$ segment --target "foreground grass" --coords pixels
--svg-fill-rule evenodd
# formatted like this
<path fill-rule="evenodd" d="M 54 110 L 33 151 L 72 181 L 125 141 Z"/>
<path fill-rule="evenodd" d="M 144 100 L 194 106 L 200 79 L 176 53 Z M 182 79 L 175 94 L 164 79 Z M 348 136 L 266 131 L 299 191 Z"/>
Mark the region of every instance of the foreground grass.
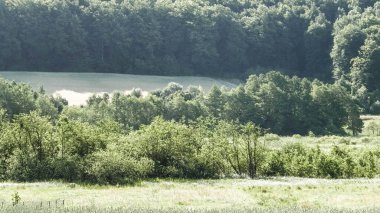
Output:
<path fill-rule="evenodd" d="M 277 208 L 265 209 L 252 208 L 228 209 L 205 209 L 201 210 L 181 208 L 163 209 L 147 209 L 141 208 L 137 209 L 127 208 L 105 208 L 85 207 L 63 208 L 58 208 L 54 209 L 50 208 L 34 208 L 22 207 L 8 207 L 1 210 L 0 212 L 19 213 L 39 212 L 43 213 L 47 212 L 62 213 L 85 213 L 89 212 L 93 213 L 97 212 L 106 213 L 174 213 L 194 213 L 198 212 L 207 213 L 257 213 L 378 213 L 380 209 L 374 208 L 369 208 L 356 210 L 346 209 L 329 209 L 331 208 L 314 209 L 296 208 L 298 207 L 291 208 L 275 209 Z"/>
<path fill-rule="evenodd" d="M 137 186 L 81 186 L 73 184 L 57 183 L 28 183 L 22 184 L 0 183 L 0 212 L 249 212 L 345 212 L 349 211 L 356 212 L 380 212 L 380 179 L 363 179 L 341 180 L 286 178 L 273 178 L 262 180 L 250 180 L 242 179 L 182 181 L 159 180 L 142 182 Z M 17 191 L 22 200 L 16 207 L 12 206 L 12 197 Z"/>

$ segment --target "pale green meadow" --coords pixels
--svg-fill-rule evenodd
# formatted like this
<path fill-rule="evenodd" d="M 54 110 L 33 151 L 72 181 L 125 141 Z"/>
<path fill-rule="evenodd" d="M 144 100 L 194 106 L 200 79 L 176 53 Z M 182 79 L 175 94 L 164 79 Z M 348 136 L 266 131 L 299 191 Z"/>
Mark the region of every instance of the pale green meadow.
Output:
<path fill-rule="evenodd" d="M 336 180 L 324 179 L 313 179 L 285 177 L 255 180 L 247 179 L 199 180 L 157 180 L 143 181 L 133 186 L 103 186 L 93 185 L 89 186 L 66 183 L 47 182 L 41 183 L 0 183 L 0 199 L 1 205 L 0 212 L 106 212 L 205 212 L 247 212 L 269 212 L 324 212 L 328 211 L 335 212 L 344 212 L 348 211 L 359 212 L 375 212 L 380 209 L 380 179 L 340 179 Z M 16 193 L 20 196 L 20 201 L 14 207 L 12 202 Z"/>

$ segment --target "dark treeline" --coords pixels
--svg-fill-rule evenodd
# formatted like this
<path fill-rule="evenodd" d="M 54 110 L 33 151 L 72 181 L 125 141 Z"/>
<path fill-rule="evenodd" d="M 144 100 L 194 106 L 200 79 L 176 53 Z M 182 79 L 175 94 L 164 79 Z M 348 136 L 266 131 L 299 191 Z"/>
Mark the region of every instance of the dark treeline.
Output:
<path fill-rule="evenodd" d="M 380 113 L 379 88 L 380 75 L 378 69 L 380 61 L 379 46 L 380 3 L 375 0 L 200 0 L 193 1 L 179 0 L 47 0 L 0 0 L 0 70 L 69 71 L 113 72 L 164 75 L 197 75 L 245 78 L 250 74 L 263 72 L 274 69 L 281 70 L 287 74 L 329 81 L 336 80 L 346 87 L 357 99 L 366 113 Z"/>
<path fill-rule="evenodd" d="M 76 107 L 67 107 L 67 101 L 59 97 L 52 97 L 45 94 L 43 88 L 38 91 L 33 91 L 30 86 L 0 79 L 0 180 L 11 180 L 24 181 L 57 179 L 72 181 L 115 184 L 133 182 L 142 178 L 168 177 L 175 178 L 209 178 L 228 177 L 236 175 L 254 177 L 261 176 L 284 175 L 307 177 L 328 177 L 333 178 L 372 177 L 380 172 L 380 151 L 372 150 L 352 150 L 337 146 L 330 151 L 323 151 L 318 148 L 311 149 L 299 144 L 292 144 L 279 149 L 265 145 L 266 137 L 262 137 L 265 133 L 322 135 L 327 134 L 346 134 L 345 129 L 355 134 L 361 131 L 362 123 L 359 117 L 359 108 L 344 87 L 295 77 L 291 78 L 276 72 L 250 76 L 246 84 L 230 90 L 214 87 L 206 95 L 199 88 L 191 87 L 185 90 L 179 84 L 171 83 L 165 88 L 143 96 L 138 89 L 127 95 L 119 92 L 90 97 L 86 106 Z"/>

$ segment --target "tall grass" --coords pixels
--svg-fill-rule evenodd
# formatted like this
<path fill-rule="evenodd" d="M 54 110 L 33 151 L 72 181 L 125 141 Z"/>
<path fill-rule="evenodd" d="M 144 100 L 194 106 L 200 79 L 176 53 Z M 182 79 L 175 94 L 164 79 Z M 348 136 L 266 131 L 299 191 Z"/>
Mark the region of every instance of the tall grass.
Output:
<path fill-rule="evenodd" d="M 41 183 L 33 185 L 22 184 L 7 186 L 0 186 L 0 213 L 11 212 L 122 212 L 248 212 L 355 212 L 380 212 L 380 179 L 342 179 L 338 180 L 282 177 L 256 180 L 246 179 L 200 180 L 169 180 L 145 181 L 138 186 L 113 186 L 91 187 L 79 185 L 73 188 L 63 184 L 45 184 Z M 13 206 L 12 197 L 17 191 L 21 198 L 17 205 Z"/>
<path fill-rule="evenodd" d="M 35 208 L 27 206 L 18 206 L 14 207 L 6 207 L 0 208 L 0 213 L 70 213 L 94 213 L 98 212 L 105 213 L 199 213 L 243 213 L 247 212 L 252 213 L 378 213 L 380 210 L 380 208 L 368 208 L 356 210 L 344 209 L 336 209 L 328 208 L 312 209 L 295 207 L 291 208 L 284 208 L 280 209 L 270 208 L 265 209 L 259 208 L 238 208 L 216 209 L 193 209 L 183 208 L 161 209 L 146 209 L 142 208 L 138 209 L 128 208 L 107 208 L 85 207 L 59 208 Z"/>

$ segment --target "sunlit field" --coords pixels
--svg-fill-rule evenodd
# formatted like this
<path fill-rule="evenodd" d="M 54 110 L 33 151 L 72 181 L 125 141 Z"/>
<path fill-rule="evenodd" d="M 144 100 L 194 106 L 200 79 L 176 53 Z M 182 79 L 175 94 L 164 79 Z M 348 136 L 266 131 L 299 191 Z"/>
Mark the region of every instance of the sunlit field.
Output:
<path fill-rule="evenodd" d="M 363 119 L 364 125 L 362 131 L 359 135 L 355 137 L 351 136 L 316 136 L 312 135 L 306 136 L 295 135 L 291 136 L 279 136 L 275 134 L 266 134 L 264 137 L 260 138 L 261 141 L 270 147 L 275 149 L 279 149 L 287 145 L 295 143 L 299 143 L 312 148 L 318 146 L 322 150 L 329 151 L 332 147 L 337 146 L 344 146 L 348 148 L 360 151 L 362 149 L 378 149 L 380 144 L 380 125 L 380 116 L 361 116 L 362 121 Z M 371 128 L 371 123 L 376 125 Z"/>
<path fill-rule="evenodd" d="M 67 99 L 70 105 L 78 105 L 85 104 L 88 98 L 95 93 L 100 93 L 118 91 L 128 92 L 135 88 L 141 89 L 145 94 L 154 90 L 164 88 L 168 83 L 173 82 L 180 84 L 185 88 L 189 86 L 200 86 L 204 91 L 208 91 L 213 85 L 229 87 L 235 87 L 236 80 L 232 80 L 233 82 L 217 79 L 205 77 L 179 76 L 155 76 L 139 75 L 121 74 L 99 73 L 64 73 L 42 72 L 0 72 L 0 77 L 18 82 L 27 83 L 37 90 L 42 86 L 49 94 L 61 95 L 63 98 Z"/>
<path fill-rule="evenodd" d="M 207 212 L 228 212 L 233 209 L 233 212 L 242 212 L 253 210 L 264 212 L 272 211 L 277 212 L 321 212 L 328 210 L 342 211 L 348 209 L 352 211 L 375 212 L 380 209 L 380 179 L 363 179 L 341 180 L 289 178 L 274 178 L 258 180 L 240 179 L 210 180 L 154 180 L 141 182 L 134 186 L 84 186 L 66 183 L 28 183 L 22 184 L 1 183 L 0 201 L 2 205 L 0 212 L 18 211 L 29 212 L 47 211 L 56 212 L 74 211 L 79 212 L 102 212 L 106 210 L 110 212 L 154 212 L 159 210 L 163 212 Z M 17 191 L 21 199 L 18 204 L 12 206 L 12 198 Z"/>

